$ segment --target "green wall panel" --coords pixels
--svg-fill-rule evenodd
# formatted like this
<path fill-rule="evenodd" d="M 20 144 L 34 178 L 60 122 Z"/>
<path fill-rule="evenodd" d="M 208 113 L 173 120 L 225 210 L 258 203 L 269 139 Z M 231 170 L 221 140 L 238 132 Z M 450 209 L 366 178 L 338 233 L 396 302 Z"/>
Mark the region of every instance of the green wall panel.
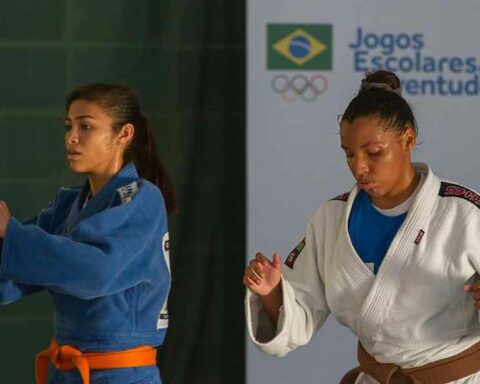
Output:
<path fill-rule="evenodd" d="M 120 82 L 139 90 L 143 96 L 142 108 L 151 109 L 163 112 L 169 112 L 175 110 L 177 105 L 177 85 L 175 80 L 177 76 L 177 56 L 175 52 L 167 52 L 161 49 L 123 48 L 110 47 L 108 48 L 74 49 L 71 70 L 71 82 L 75 84 L 100 81 L 107 82 Z"/>
<path fill-rule="evenodd" d="M 56 117 L 34 116 L 28 116 L 28 111 L 22 116 L 0 115 L 0 174 L 2 178 L 12 180 L 16 178 L 46 179 L 56 176 L 54 170 L 62 163 L 66 163 L 64 145 L 64 126 L 62 114 Z"/>
<path fill-rule="evenodd" d="M 0 51 L 0 82 L 1 86 L 0 99 L 0 108 L 28 108 L 56 110 L 63 105 L 66 79 L 65 75 L 66 57 L 64 49 L 52 47 L 2 47 Z"/>
<path fill-rule="evenodd" d="M 0 39 L 6 39 L 20 41 L 43 41 L 58 40 L 62 37 L 63 29 L 64 16 L 66 0 L 22 0 L 20 1 L 2 1 L 0 9 L 2 16 L 0 27 Z"/>
<path fill-rule="evenodd" d="M 181 52 L 178 59 L 179 65 L 178 71 L 179 75 L 178 83 L 179 93 L 179 101 L 181 106 L 186 109 L 200 109 L 221 111 L 243 109 L 245 104 L 244 95 L 244 82 L 243 78 L 244 72 L 240 69 L 233 69 L 244 60 L 244 54 L 242 50 L 233 49 L 226 52 L 213 50 L 203 51 L 202 50 Z M 192 71 L 192 67 L 198 70 Z"/>

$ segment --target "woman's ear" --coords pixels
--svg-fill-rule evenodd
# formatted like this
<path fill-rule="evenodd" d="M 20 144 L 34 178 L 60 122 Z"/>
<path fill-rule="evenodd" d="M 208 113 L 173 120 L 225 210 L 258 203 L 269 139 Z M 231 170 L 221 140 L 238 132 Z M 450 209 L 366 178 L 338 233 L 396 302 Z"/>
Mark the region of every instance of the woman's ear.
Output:
<path fill-rule="evenodd" d="M 127 145 L 132 141 L 135 131 L 135 127 L 130 123 L 126 123 L 128 124 L 123 125 L 117 137 L 118 142 L 123 145 Z"/>
<path fill-rule="evenodd" d="M 410 125 L 406 125 L 403 132 L 402 137 L 403 147 L 406 152 L 411 152 L 414 150 L 416 143 L 416 138 L 415 133 L 413 129 Z"/>

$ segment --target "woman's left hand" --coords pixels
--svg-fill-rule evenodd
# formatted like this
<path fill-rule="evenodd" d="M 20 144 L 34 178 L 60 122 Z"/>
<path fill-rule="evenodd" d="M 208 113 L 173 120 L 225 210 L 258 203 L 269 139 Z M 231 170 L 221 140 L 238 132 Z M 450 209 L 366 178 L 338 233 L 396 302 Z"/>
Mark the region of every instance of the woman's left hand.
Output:
<path fill-rule="evenodd" d="M 0 238 L 4 238 L 5 236 L 7 226 L 11 216 L 11 214 L 7 205 L 4 201 L 0 200 Z"/>
<path fill-rule="evenodd" d="M 472 284 L 468 284 L 464 285 L 464 291 L 467 292 L 472 292 L 474 301 L 476 302 L 474 304 L 477 309 L 480 309 L 480 281 L 477 281 Z"/>

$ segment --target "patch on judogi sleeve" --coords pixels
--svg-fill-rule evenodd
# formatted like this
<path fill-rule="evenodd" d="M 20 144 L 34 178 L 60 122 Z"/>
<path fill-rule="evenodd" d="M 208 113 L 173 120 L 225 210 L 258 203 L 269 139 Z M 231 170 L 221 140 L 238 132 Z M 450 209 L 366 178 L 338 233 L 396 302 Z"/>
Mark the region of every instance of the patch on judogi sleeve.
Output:
<path fill-rule="evenodd" d="M 473 204 L 478 208 L 480 208 L 480 196 L 475 192 L 463 186 L 447 182 L 441 182 L 441 184 L 439 192 L 439 196 L 446 197 L 457 197 L 468 201 Z"/>
<path fill-rule="evenodd" d="M 168 328 L 169 321 L 168 306 L 168 295 L 167 297 L 157 319 L 157 330 L 165 328 Z M 169 253 L 170 247 L 169 234 L 167 231 L 163 237 L 162 241 L 163 253 L 168 271 L 169 276 L 171 273 L 170 260 Z"/>
<path fill-rule="evenodd" d="M 128 203 L 132 201 L 133 197 L 138 190 L 138 183 L 135 181 L 131 183 L 121 187 L 117 189 L 118 195 L 119 193 L 120 199 L 122 204 Z"/>
<path fill-rule="evenodd" d="M 347 201 L 349 196 L 349 192 L 347 192 L 330 199 L 330 201 L 335 200 L 343 201 Z"/>
<path fill-rule="evenodd" d="M 296 260 L 302 251 L 305 247 L 305 238 L 303 238 L 301 242 L 291 251 L 287 258 L 285 262 L 285 265 L 292 269 Z"/>

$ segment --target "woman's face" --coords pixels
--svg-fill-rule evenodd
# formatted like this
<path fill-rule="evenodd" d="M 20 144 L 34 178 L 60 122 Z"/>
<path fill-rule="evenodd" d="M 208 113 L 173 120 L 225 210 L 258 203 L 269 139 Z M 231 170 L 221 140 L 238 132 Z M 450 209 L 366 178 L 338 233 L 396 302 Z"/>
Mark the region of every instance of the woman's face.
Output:
<path fill-rule="evenodd" d="M 409 186 L 412 176 L 411 172 L 412 166 L 410 160 L 410 155 L 415 146 L 415 135 L 412 128 L 407 126 L 401 134 L 385 128 L 383 123 L 375 116 L 357 118 L 351 122 L 343 121 L 340 126 L 341 146 L 345 152 L 348 165 L 359 187 L 367 192 L 374 202 L 385 198 L 392 200 Z"/>
<path fill-rule="evenodd" d="M 112 120 L 103 109 L 94 103 L 83 100 L 76 100 L 71 103 L 65 119 L 65 144 L 70 167 L 74 172 L 92 174 L 113 174 L 121 168 L 122 156 L 123 152 L 118 144 L 117 139 L 112 128 Z"/>

